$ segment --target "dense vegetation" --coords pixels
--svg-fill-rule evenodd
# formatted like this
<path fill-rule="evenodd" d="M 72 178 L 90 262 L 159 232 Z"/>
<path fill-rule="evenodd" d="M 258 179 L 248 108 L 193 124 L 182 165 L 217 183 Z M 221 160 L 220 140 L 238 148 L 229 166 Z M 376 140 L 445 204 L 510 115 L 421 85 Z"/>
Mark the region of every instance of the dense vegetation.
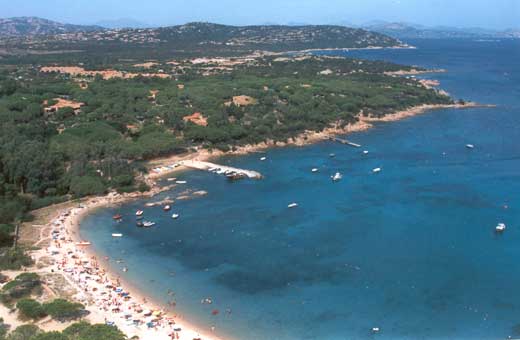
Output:
<path fill-rule="evenodd" d="M 73 324 L 61 332 L 54 331 L 52 332 L 44 332 L 34 325 L 23 325 L 18 327 L 8 334 L 6 325 L 0 320 L 0 340 L 96 340 L 100 339 L 107 340 L 123 340 L 127 339 L 123 333 L 115 327 L 99 324 L 92 325 L 85 322 L 81 322 Z"/>
<path fill-rule="evenodd" d="M 36 68 L 25 65 L 0 67 L 0 225 L 0 241 L 9 243 L 9 235 L 14 221 L 24 219 L 26 211 L 74 197 L 104 193 L 111 188 L 122 191 L 146 190 L 146 185 L 134 179 L 143 169 L 140 162 L 151 158 L 185 151 L 196 146 L 228 150 L 237 146 L 270 140 L 285 141 L 307 130 L 320 131 L 333 123 L 343 125 L 355 122 L 360 114 L 382 115 L 419 104 L 450 103 L 451 99 L 433 90 L 426 88 L 413 79 L 388 76 L 384 72 L 410 68 L 388 63 L 339 58 L 315 57 L 282 58 L 261 57 L 223 72 L 211 62 L 200 65 L 186 60 L 176 75 L 168 79 L 138 77 L 130 79 L 114 78 L 106 81 L 100 77 L 72 77 L 64 74 L 42 73 Z M 54 112 L 46 112 L 45 107 L 55 103 L 59 97 L 85 104 L 77 111 L 67 107 Z M 183 118 L 199 111 L 207 121 L 207 126 L 197 125 Z M 252 101 L 246 104 L 234 103 L 233 98 L 246 95 Z M 165 68 L 171 65 L 163 63 L 156 66 Z M 151 98 L 152 89 L 156 91 L 155 98 Z M 79 82 L 89 85 L 80 87 Z"/>

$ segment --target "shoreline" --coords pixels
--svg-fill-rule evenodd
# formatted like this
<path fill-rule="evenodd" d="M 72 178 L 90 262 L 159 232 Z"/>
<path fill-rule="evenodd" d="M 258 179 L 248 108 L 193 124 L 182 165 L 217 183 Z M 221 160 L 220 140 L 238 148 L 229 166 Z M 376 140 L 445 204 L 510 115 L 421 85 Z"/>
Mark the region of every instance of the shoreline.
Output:
<path fill-rule="evenodd" d="M 79 246 L 77 242 L 83 242 L 80 232 L 81 222 L 85 217 L 99 209 L 123 204 L 138 199 L 152 197 L 163 191 L 157 190 L 148 193 L 123 195 L 113 194 L 85 199 L 76 207 L 55 212 L 56 217 L 52 219 L 50 224 L 61 229 L 60 236 L 64 236 L 65 240 L 57 241 L 49 247 L 42 250 L 57 260 L 49 268 L 61 273 L 78 292 L 74 297 L 83 304 L 90 313 L 87 320 L 93 323 L 113 322 L 127 337 L 138 336 L 141 340 L 152 339 L 164 340 L 169 339 L 191 340 L 195 339 L 206 340 L 223 340 L 215 334 L 208 334 L 179 314 L 167 310 L 157 301 L 151 298 L 130 283 L 108 263 L 113 259 L 103 258 L 90 246 Z M 161 311 L 161 321 L 153 328 L 148 328 L 145 322 L 138 326 L 128 324 L 127 319 L 123 318 L 124 314 L 133 310 L 133 317 L 146 320 L 140 313 L 136 313 L 137 308 L 146 311 Z M 122 298 L 115 298 L 118 302 L 105 310 L 100 307 L 107 303 L 106 296 L 103 292 L 103 285 L 99 285 L 99 279 L 104 279 L 103 283 L 110 282 L 112 286 L 121 288 L 132 298 L 125 303 Z M 89 280 L 74 272 L 69 272 L 70 267 L 60 266 L 57 258 L 61 256 L 70 256 L 71 252 L 77 257 L 76 264 L 80 262 L 86 265 L 78 270 L 78 272 L 86 269 L 90 276 L 94 276 L 100 272 L 98 280 Z M 115 313 L 110 307 L 116 307 L 121 310 Z M 95 273 L 89 272 L 87 268 L 96 268 Z M 105 288 L 105 293 L 111 290 Z M 53 254 L 58 250 L 58 255 Z"/>
<path fill-rule="evenodd" d="M 81 222 L 85 217 L 98 209 L 126 203 L 137 199 L 150 198 L 173 187 L 173 186 L 159 187 L 155 180 L 186 168 L 180 166 L 170 170 L 160 173 L 151 172 L 145 176 L 146 182 L 151 185 L 150 191 L 143 193 L 120 194 L 110 193 L 104 196 L 86 198 L 75 202 L 75 207 L 62 208 L 50 206 L 42 209 L 51 209 L 53 217 L 44 227 L 49 228 L 48 235 L 40 235 L 39 241 L 51 238 L 50 246 L 31 253 L 38 266 L 38 260 L 44 257 L 52 257 L 55 262 L 39 268 L 40 272 L 46 270 L 50 273 L 56 271 L 64 276 L 67 280 L 79 293 L 75 299 L 83 303 L 87 299 L 95 303 L 86 305 L 86 309 L 90 311 L 90 315 L 86 319 L 93 323 L 101 323 L 107 320 L 113 321 L 121 331 L 130 337 L 136 335 L 143 339 L 173 339 L 168 334 L 178 326 L 183 330 L 176 333 L 175 338 L 186 340 L 200 339 L 209 340 L 223 340 L 214 334 L 205 334 L 198 330 L 202 327 L 197 327 L 182 316 L 171 312 L 164 313 L 164 320 L 175 320 L 175 327 L 170 324 L 160 327 L 160 330 L 148 329 L 145 324 L 139 327 L 131 326 L 117 313 L 107 310 L 103 310 L 98 307 L 104 304 L 103 296 L 98 292 L 104 289 L 92 281 L 88 281 L 75 271 L 67 272 L 65 267 L 56 269 L 59 258 L 66 259 L 71 253 L 76 255 L 82 260 L 94 267 L 109 281 L 119 280 L 125 292 L 129 292 L 134 304 L 137 300 L 144 310 L 161 310 L 160 303 L 148 298 L 146 303 L 141 303 L 146 297 L 146 293 L 142 292 L 126 280 L 92 249 L 79 246 L 75 243 L 83 241 L 80 234 Z M 327 140 L 334 135 L 340 135 L 369 130 L 376 122 L 388 122 L 400 120 L 433 110 L 453 108 L 460 109 L 483 107 L 487 107 L 491 105 L 483 105 L 472 102 L 462 104 L 422 105 L 413 107 L 381 117 L 359 117 L 359 121 L 344 127 L 332 126 L 320 132 L 305 131 L 288 142 L 279 142 L 269 141 L 253 145 L 242 146 L 231 152 L 211 151 L 204 149 L 199 149 L 194 152 L 157 159 L 147 162 L 150 168 L 173 163 L 188 159 L 195 160 L 207 160 L 227 155 L 242 155 L 258 152 L 263 152 L 272 147 L 303 146 Z M 52 230 L 57 230 L 64 241 L 52 241 Z M 80 295 L 88 295 L 83 299 L 79 299 Z"/>

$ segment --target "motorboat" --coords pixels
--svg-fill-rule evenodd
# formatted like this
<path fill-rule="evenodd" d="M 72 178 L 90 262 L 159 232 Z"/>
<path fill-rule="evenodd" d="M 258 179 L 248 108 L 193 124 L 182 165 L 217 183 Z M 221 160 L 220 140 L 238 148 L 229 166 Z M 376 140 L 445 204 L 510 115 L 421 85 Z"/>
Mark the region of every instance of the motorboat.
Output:
<path fill-rule="evenodd" d="M 476 147 L 472 144 L 466 144 L 466 148 L 470 149 L 474 149 Z"/>
<path fill-rule="evenodd" d="M 171 208 L 171 206 L 169 205 L 167 205 L 163 207 L 164 212 L 165 211 L 169 211 Z"/>
<path fill-rule="evenodd" d="M 154 222 L 148 221 L 144 221 L 143 223 L 143 227 L 148 228 L 153 226 L 157 224 Z"/>
<path fill-rule="evenodd" d="M 336 171 L 335 175 L 331 176 L 331 178 L 334 182 L 339 181 L 343 178 L 342 177 L 341 173 L 337 172 Z"/>
<path fill-rule="evenodd" d="M 178 180 L 180 181 L 176 181 L 176 184 L 186 184 L 187 182 L 188 181 L 184 181 Z"/>
<path fill-rule="evenodd" d="M 288 205 L 288 208 L 293 208 L 298 207 L 298 204 L 296 203 L 292 203 Z"/>
<path fill-rule="evenodd" d="M 122 215 L 121 214 L 117 214 L 113 216 L 113 219 L 117 221 L 121 220 L 122 219 Z"/>
<path fill-rule="evenodd" d="M 364 150 L 363 153 L 363 154 L 367 154 L 370 152 L 368 150 Z"/>
<path fill-rule="evenodd" d="M 137 216 L 142 216 L 144 213 L 144 211 L 142 210 L 137 210 L 135 214 Z"/>
<path fill-rule="evenodd" d="M 112 233 L 112 237 L 114 237 L 118 238 L 123 236 L 123 234 L 119 233 Z"/>
<path fill-rule="evenodd" d="M 382 169 L 380 168 L 375 168 L 371 171 L 374 173 L 378 173 L 382 171 Z"/>
<path fill-rule="evenodd" d="M 317 168 L 313 168 L 311 171 L 314 173 L 318 172 L 320 170 Z"/>
<path fill-rule="evenodd" d="M 173 214 L 172 217 L 172 219 L 177 219 L 181 216 L 178 214 Z"/>
<path fill-rule="evenodd" d="M 266 157 L 261 157 L 260 160 L 262 161 L 264 161 L 268 158 Z"/>
<path fill-rule="evenodd" d="M 503 223 L 498 223 L 498 224 L 495 229 L 496 229 L 497 232 L 504 232 L 506 228 L 506 225 Z"/>

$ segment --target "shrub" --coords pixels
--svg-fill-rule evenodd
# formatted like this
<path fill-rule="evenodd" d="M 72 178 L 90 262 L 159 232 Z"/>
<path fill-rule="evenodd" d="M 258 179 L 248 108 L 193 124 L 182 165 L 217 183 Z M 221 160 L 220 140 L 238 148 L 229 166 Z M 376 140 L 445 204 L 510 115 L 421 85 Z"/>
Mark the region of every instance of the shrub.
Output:
<path fill-rule="evenodd" d="M 70 326 L 63 331 L 63 334 L 67 335 L 70 339 L 87 340 L 93 339 L 114 340 L 125 340 L 126 336 L 117 328 L 115 327 L 102 324 L 91 325 L 86 322 L 80 322 Z"/>
<path fill-rule="evenodd" d="M 54 319 L 62 321 L 73 319 L 80 317 L 84 309 L 83 304 L 70 302 L 64 299 L 56 299 L 51 302 L 45 303 L 43 305 L 43 310 Z"/>
<path fill-rule="evenodd" d="M 76 196 L 80 197 L 90 195 L 95 195 L 102 194 L 106 191 L 106 187 L 102 181 L 99 177 L 89 176 L 84 176 L 80 177 L 75 177 L 71 179 L 70 189 Z"/>
<path fill-rule="evenodd" d="M 17 327 L 14 331 L 11 332 L 7 338 L 7 340 L 31 340 L 36 336 L 41 333 L 41 331 L 37 326 L 29 324 L 25 324 L 27 325 L 22 325 Z"/>
<path fill-rule="evenodd" d="M 0 248 L 0 270 L 17 270 L 24 266 L 29 266 L 33 264 L 33 261 L 30 256 L 28 256 L 22 248 Z"/>
<path fill-rule="evenodd" d="M 41 333 L 31 338 L 30 340 L 70 340 L 67 336 L 59 332 L 55 331 L 51 332 Z"/>
<path fill-rule="evenodd" d="M 3 303 L 8 304 L 12 303 L 13 301 L 30 295 L 37 289 L 41 286 L 41 282 L 38 274 L 34 273 L 22 273 L 13 280 L 4 285 L 1 292 L 0 298 Z"/>
<path fill-rule="evenodd" d="M 16 306 L 20 313 L 23 318 L 30 319 L 39 319 L 47 315 L 45 312 L 42 305 L 38 301 L 31 299 L 22 299 L 18 301 Z"/>

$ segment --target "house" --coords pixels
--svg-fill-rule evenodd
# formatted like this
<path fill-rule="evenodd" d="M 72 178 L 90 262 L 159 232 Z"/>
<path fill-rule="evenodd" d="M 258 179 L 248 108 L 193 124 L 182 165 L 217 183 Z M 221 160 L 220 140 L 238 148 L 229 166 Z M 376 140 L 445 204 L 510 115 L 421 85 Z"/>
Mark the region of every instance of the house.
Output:
<path fill-rule="evenodd" d="M 207 118 L 203 116 L 200 112 L 196 112 L 191 115 L 190 115 L 183 117 L 184 122 L 191 122 L 197 125 L 202 126 L 206 126 L 208 125 L 207 120 Z"/>

